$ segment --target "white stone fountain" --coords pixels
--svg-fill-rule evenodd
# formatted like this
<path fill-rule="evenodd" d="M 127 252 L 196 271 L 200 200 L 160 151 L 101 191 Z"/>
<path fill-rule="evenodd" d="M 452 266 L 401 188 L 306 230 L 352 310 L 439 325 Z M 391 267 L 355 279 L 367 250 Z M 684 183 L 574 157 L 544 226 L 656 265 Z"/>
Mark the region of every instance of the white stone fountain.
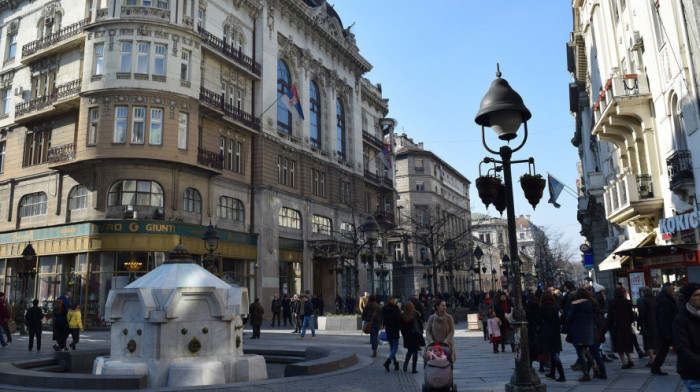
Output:
<path fill-rule="evenodd" d="M 264 357 L 256 355 L 244 355 L 242 348 L 242 315 L 247 314 L 249 301 L 247 289 L 230 285 L 195 263 L 183 245 L 178 243 L 165 263 L 122 289 L 111 290 L 106 303 L 106 319 L 111 322 L 111 349 L 109 357 L 101 357 L 96 360 L 93 369 L 93 374 L 116 375 L 147 374 L 149 387 L 179 387 L 220 384 L 268 379 Z"/>

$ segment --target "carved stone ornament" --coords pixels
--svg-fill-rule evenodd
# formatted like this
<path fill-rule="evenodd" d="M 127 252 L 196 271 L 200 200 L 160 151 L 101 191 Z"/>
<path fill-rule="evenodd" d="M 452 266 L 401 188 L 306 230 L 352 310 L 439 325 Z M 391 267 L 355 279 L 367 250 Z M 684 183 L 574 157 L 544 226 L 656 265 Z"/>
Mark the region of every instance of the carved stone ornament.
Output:
<path fill-rule="evenodd" d="M 188 348 L 190 352 L 194 354 L 200 350 L 202 346 L 200 341 L 195 337 L 193 337 L 190 341 L 188 345 Z"/>
<path fill-rule="evenodd" d="M 127 350 L 131 353 L 133 353 L 136 349 L 136 343 L 132 338 L 127 344 Z"/>

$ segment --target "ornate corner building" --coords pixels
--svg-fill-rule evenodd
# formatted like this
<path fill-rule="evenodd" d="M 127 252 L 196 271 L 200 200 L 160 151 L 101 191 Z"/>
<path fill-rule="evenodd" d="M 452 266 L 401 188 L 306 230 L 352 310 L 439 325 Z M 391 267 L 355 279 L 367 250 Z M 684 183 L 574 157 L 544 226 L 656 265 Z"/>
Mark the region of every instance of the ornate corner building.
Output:
<path fill-rule="evenodd" d="M 568 67 L 574 81 L 570 85 L 570 109 L 576 120 L 576 128 L 572 142 L 580 154 L 578 219 L 591 248 L 598 281 L 611 288 L 619 281 L 630 290 L 634 300 L 639 285 L 646 284 L 656 292 L 664 282 L 680 285 L 689 280 L 699 280 L 697 217 L 690 221 L 683 216 L 697 210 L 697 178 L 700 146 L 697 81 L 698 77 L 698 4 L 691 1 L 664 2 L 657 1 L 602 0 L 588 1 L 577 0 L 573 2 L 573 31 L 567 47 Z M 674 222 L 672 226 L 663 223 L 669 218 Z"/>
<path fill-rule="evenodd" d="M 335 280 L 326 272 L 339 262 L 316 244 L 325 243 L 339 249 L 346 239 L 337 233 L 356 226 L 370 213 L 386 224 L 392 224 L 395 199 L 392 172 L 385 169 L 381 159 L 391 127 L 379 125 L 388 113 L 388 100 L 382 96 L 381 87 L 363 78 L 372 65 L 360 55 L 350 28 L 346 28 L 332 6 L 321 0 L 183 0 L 103 0 L 1 1 L 0 78 L 0 291 L 7 292 L 10 303 L 21 305 L 37 298 L 46 305 L 68 288 L 83 306 L 87 325 L 101 324 L 108 291 L 129 283 L 162 263 L 167 253 L 180 241 L 222 279 L 243 286 L 265 303 L 274 293 L 291 294 L 309 290 L 331 304 L 341 281 L 353 281 L 365 288 L 368 277 L 358 268 L 344 269 Z M 207 254 L 202 237 L 211 222 L 221 239 L 212 255 Z M 37 253 L 33 260 L 24 260 L 21 253 L 30 242 Z M 298 106 L 286 104 L 287 99 L 298 100 Z"/>

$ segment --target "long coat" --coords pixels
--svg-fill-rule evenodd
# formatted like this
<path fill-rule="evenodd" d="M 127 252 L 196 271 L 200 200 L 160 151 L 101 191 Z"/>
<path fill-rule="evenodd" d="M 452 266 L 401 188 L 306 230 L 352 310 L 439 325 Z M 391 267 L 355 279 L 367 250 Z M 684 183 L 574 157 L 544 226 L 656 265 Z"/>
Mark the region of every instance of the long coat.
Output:
<path fill-rule="evenodd" d="M 653 295 L 649 294 L 638 299 L 637 303 L 639 312 L 638 323 L 641 329 L 641 333 L 643 337 L 646 349 L 655 349 L 658 345 L 657 309 L 657 304 L 656 299 Z"/>
<path fill-rule="evenodd" d="M 541 345 L 539 317 L 539 304 L 532 302 L 528 302 L 526 308 L 526 318 L 528 322 L 528 342 L 530 354 L 534 361 L 535 356 L 544 352 Z"/>
<path fill-rule="evenodd" d="M 504 309 L 504 305 L 503 301 L 498 300 L 493 303 L 493 309 L 496 316 L 500 319 L 501 323 L 500 329 L 503 340 L 500 342 L 504 344 L 509 344 L 513 343 L 513 334 L 510 326 L 505 316 L 506 313 Z M 508 313 L 512 312 L 513 308 L 512 302 L 508 299 L 506 302 L 508 310 Z"/>
<path fill-rule="evenodd" d="M 633 339 L 636 339 L 632 330 L 632 324 L 634 317 L 631 301 L 623 297 L 615 297 L 609 302 L 608 310 L 607 327 L 611 334 L 614 352 L 621 353 L 629 353 L 633 352 Z"/>
<path fill-rule="evenodd" d="M 677 352 L 677 373 L 685 380 L 700 380 L 700 376 L 697 369 L 700 368 L 700 317 L 696 314 L 692 314 L 688 309 L 688 305 L 682 307 L 674 321 L 672 329 L 673 335 L 673 344 Z"/>
<path fill-rule="evenodd" d="M 545 301 L 540 305 L 539 320 L 542 333 L 542 351 L 549 353 L 558 352 L 562 351 L 560 319 L 558 313 L 558 306 L 552 301 Z"/>
<path fill-rule="evenodd" d="M 452 360 L 456 360 L 456 354 L 454 351 L 454 346 L 453 339 L 455 330 L 453 317 L 446 313 L 440 317 L 436 312 L 435 314 L 431 315 L 427 323 L 426 330 L 426 336 L 429 342 L 442 342 L 448 344 L 452 353 Z"/>
<path fill-rule="evenodd" d="M 411 320 L 406 320 L 403 314 L 401 318 L 401 333 L 403 337 L 403 346 L 408 349 L 415 349 L 426 344 L 423 338 L 422 317 L 420 313 L 415 311 L 410 319 Z"/>
<path fill-rule="evenodd" d="M 382 314 L 383 324 L 386 332 L 387 338 L 389 341 L 400 338 L 401 318 L 401 312 L 397 305 L 388 304 L 382 308 Z"/>
<path fill-rule="evenodd" d="M 664 339 L 670 339 L 671 337 L 672 327 L 673 321 L 678 312 L 678 308 L 675 299 L 662 291 L 657 298 L 657 317 L 659 338 Z"/>
<path fill-rule="evenodd" d="M 254 303 L 250 305 L 249 309 L 250 317 L 250 322 L 251 326 L 262 326 L 262 316 L 264 312 L 262 305 L 258 302 L 254 302 Z"/>
<path fill-rule="evenodd" d="M 575 300 L 570 303 L 569 310 L 566 318 L 569 332 L 571 333 L 572 344 L 577 345 L 593 345 L 594 321 L 594 314 L 592 302 L 589 300 L 584 298 Z"/>

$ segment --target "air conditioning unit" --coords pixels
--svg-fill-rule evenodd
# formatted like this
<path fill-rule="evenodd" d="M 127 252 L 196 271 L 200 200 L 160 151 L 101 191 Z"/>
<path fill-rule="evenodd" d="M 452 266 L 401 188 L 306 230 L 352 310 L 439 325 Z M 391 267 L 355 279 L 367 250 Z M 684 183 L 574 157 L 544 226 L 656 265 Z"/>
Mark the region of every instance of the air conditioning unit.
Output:
<path fill-rule="evenodd" d="M 639 50 L 637 49 L 643 48 L 643 39 L 639 31 L 634 31 L 633 33 L 632 46 L 632 50 Z"/>
<path fill-rule="evenodd" d="M 14 88 L 14 95 L 17 96 L 22 96 L 24 91 L 23 92 L 23 88 L 20 86 L 18 86 Z"/>

